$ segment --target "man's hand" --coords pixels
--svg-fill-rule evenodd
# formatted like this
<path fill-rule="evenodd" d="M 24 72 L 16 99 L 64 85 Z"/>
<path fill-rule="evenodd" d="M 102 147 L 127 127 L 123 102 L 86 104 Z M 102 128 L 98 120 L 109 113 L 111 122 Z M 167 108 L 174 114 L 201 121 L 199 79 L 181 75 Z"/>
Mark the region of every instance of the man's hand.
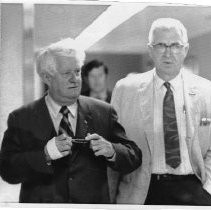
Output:
<path fill-rule="evenodd" d="M 97 134 L 90 134 L 92 135 L 88 135 L 85 139 L 87 140 L 91 140 L 90 143 L 90 147 L 93 151 L 96 157 L 97 156 L 105 156 L 107 158 L 112 158 L 115 153 L 115 151 L 112 144 L 108 141 L 104 139 L 104 138 Z"/>
<path fill-rule="evenodd" d="M 55 160 L 61 158 L 70 154 L 71 152 L 72 142 L 72 138 L 67 136 L 63 134 L 62 134 L 59 136 L 55 137 L 48 141 L 47 145 L 45 147 L 45 154 L 50 157 L 51 160 Z"/>
<path fill-rule="evenodd" d="M 57 148 L 59 151 L 63 156 L 63 157 L 69 155 L 71 152 L 72 142 L 72 138 L 67 136 L 63 134 L 62 134 L 59 136 L 55 137 L 55 141 Z"/>

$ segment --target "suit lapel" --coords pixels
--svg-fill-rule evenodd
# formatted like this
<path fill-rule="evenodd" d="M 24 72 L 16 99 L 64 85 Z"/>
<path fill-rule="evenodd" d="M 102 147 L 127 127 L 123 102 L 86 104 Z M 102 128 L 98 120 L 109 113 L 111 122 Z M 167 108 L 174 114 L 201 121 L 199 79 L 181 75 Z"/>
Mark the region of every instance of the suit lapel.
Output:
<path fill-rule="evenodd" d="M 91 113 L 90 115 L 88 104 L 80 97 L 79 96 L 78 103 L 78 115 L 77 120 L 76 133 L 75 137 L 77 138 L 84 139 L 88 133 L 92 134 L 94 130 L 93 127 L 93 123 Z M 80 150 L 80 147 L 75 147 L 75 149 L 73 149 L 73 153 L 71 156 L 71 162 L 73 162 L 77 156 Z"/>
<path fill-rule="evenodd" d="M 183 77 L 184 95 L 184 101 L 186 116 L 186 137 L 187 143 L 190 147 L 194 136 L 194 131 L 196 128 L 197 124 L 197 120 L 199 113 L 199 93 L 197 88 L 194 83 L 191 82 L 191 75 L 188 74 L 190 73 L 183 72 L 182 77 Z"/>
<path fill-rule="evenodd" d="M 48 109 L 45 102 L 45 97 L 42 97 L 35 105 L 34 110 L 34 128 L 33 128 L 35 132 L 34 132 L 37 138 L 42 140 L 46 142 L 54 136 L 56 135 L 56 132 L 54 128 L 53 123 L 50 116 Z"/>
<path fill-rule="evenodd" d="M 146 77 L 146 82 L 143 84 L 141 86 L 139 90 L 140 99 L 139 101 L 141 108 L 141 119 L 143 119 L 143 123 L 149 147 L 151 152 L 153 151 L 153 147 L 154 143 L 153 144 L 154 138 L 154 123 L 153 119 L 154 115 L 153 106 L 154 103 L 153 98 L 153 72 L 155 71 L 151 71 L 147 79 Z"/>
<path fill-rule="evenodd" d="M 200 108 L 199 97 L 199 93 L 198 89 L 196 85 L 196 81 L 191 81 L 193 75 L 189 75 L 191 74 L 185 72 L 184 74 L 183 72 L 184 92 L 184 100 L 186 112 L 186 141 L 188 149 L 190 159 L 193 170 L 198 177 L 202 179 L 203 179 L 204 175 L 201 172 L 203 171 L 201 167 L 203 166 L 203 163 L 201 163 L 203 159 L 201 156 L 200 144 L 199 143 L 198 129 L 200 118 Z"/>
<path fill-rule="evenodd" d="M 76 137 L 84 139 L 89 131 L 90 132 L 91 132 L 90 129 L 93 130 L 93 126 L 91 114 L 90 115 L 89 109 L 87 104 L 83 102 L 83 101 L 79 96 L 78 105 L 78 115 L 76 131 Z"/>

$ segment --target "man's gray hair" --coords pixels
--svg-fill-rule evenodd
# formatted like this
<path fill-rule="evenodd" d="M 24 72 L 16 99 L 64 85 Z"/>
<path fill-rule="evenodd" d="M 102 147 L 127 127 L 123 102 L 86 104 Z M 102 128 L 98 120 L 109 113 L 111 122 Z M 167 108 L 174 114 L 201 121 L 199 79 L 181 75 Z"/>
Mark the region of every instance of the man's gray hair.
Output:
<path fill-rule="evenodd" d="M 79 47 L 79 46 L 75 41 L 70 38 L 68 38 L 52 44 L 40 50 L 37 57 L 36 64 L 36 68 L 37 72 L 41 77 L 42 79 L 42 74 L 45 73 L 47 73 L 51 75 L 55 73 L 56 71 L 57 64 L 56 61 L 56 57 L 58 56 L 62 56 L 76 58 L 79 62 L 81 68 L 84 63 L 85 57 L 85 53 L 83 49 Z"/>
<path fill-rule="evenodd" d="M 186 29 L 182 23 L 179 20 L 171 18 L 160 18 L 156 20 L 152 23 L 149 33 L 149 37 L 148 38 L 149 44 L 152 44 L 153 42 L 154 36 L 154 32 L 159 29 L 175 29 L 180 35 L 183 42 L 183 44 L 187 44 L 188 42 L 187 30 Z"/>

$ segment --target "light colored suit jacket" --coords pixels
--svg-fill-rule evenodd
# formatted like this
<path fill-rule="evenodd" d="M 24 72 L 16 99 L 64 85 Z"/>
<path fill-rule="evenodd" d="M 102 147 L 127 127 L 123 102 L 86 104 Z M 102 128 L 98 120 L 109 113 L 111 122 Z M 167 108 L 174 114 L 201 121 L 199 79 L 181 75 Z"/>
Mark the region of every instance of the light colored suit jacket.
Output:
<path fill-rule="evenodd" d="M 153 121 L 153 90 L 154 92 L 153 83 L 154 68 L 153 70 L 147 72 L 134 75 L 125 78 L 118 81 L 114 89 L 111 102 L 118 114 L 119 120 L 124 127 L 129 138 L 135 141 L 142 151 L 143 156 L 142 161 L 142 166 L 133 172 L 123 177 L 119 177 L 110 170 L 108 172 L 112 178 L 113 184 L 113 193 L 117 193 L 116 201 L 117 203 L 138 204 L 144 204 L 147 194 L 149 186 L 151 174 L 151 163 L 152 159 L 154 134 Z M 186 113 L 186 119 L 187 123 L 186 130 L 187 135 L 186 140 L 188 150 L 191 164 L 194 172 L 201 181 L 204 188 L 211 192 L 211 128 L 210 124 L 211 118 L 211 82 L 203 78 L 188 72 L 182 69 L 182 76 L 184 84 L 184 97 Z M 115 185 L 117 187 L 120 180 L 119 187 L 115 190 Z"/>

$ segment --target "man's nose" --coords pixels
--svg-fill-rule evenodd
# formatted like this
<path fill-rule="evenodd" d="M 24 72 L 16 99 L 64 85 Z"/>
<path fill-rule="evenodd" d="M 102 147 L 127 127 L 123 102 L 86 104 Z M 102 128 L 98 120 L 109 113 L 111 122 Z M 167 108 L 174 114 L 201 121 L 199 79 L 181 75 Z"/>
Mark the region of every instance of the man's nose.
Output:
<path fill-rule="evenodd" d="M 80 76 L 73 74 L 69 77 L 69 82 L 77 82 L 78 81 Z"/>
<path fill-rule="evenodd" d="M 164 53 L 166 56 L 170 56 L 171 54 L 171 46 L 166 46 L 165 49 Z"/>

